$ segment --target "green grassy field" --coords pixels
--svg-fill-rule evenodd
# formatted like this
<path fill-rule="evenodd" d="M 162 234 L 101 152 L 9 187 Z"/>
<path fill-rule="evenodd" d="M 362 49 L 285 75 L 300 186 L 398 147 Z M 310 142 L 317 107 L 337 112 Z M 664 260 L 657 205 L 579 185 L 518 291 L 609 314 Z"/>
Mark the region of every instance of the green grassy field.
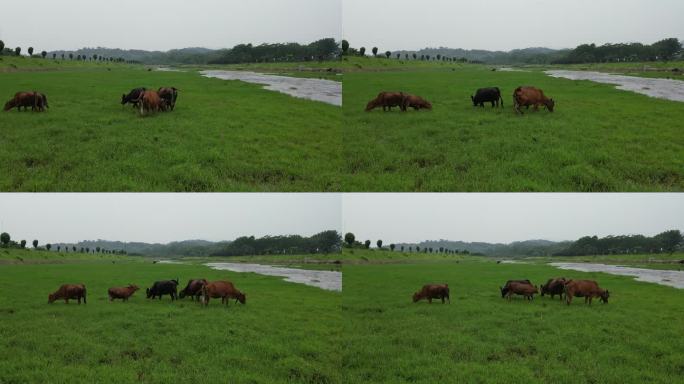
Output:
<path fill-rule="evenodd" d="M 343 124 L 344 191 L 676 191 L 684 188 L 684 140 L 679 130 L 684 111 L 681 104 L 614 89 L 611 85 L 551 78 L 538 71 L 522 72 L 491 71 L 489 66 L 437 63 L 430 67 L 425 63 L 406 63 L 390 60 L 349 58 L 364 68 L 345 73 Z M 399 90 L 420 95 L 433 102 L 434 111 L 384 112 L 380 110 L 364 112 L 365 104 L 383 90 Z M 536 85 L 556 101 L 556 111 L 551 114 L 544 110 L 517 116 L 512 109 L 512 92 L 518 85 Z M 479 87 L 500 86 L 504 99 L 505 109 L 474 108 L 469 97 Z"/>
<path fill-rule="evenodd" d="M 341 324 L 341 294 L 283 281 L 279 278 L 212 270 L 200 265 L 167 265 L 136 262 L 100 262 L 92 261 L 73 264 L 26 265 L 0 265 L 0 284 L 6 294 L 0 295 L 0 383 L 67 383 L 140 382 L 151 383 L 186 382 L 276 383 L 337 383 L 341 374 L 338 350 Z M 167 295 L 163 300 L 146 300 L 144 290 L 154 282 L 179 277 L 183 288 L 188 279 L 203 277 L 209 280 L 230 280 L 247 294 L 247 305 L 232 304 L 227 308 L 214 299 L 206 309 L 188 299 L 172 303 Z M 63 301 L 47 305 L 47 295 L 66 282 L 87 284 L 88 304 L 79 306 L 72 301 L 66 306 Z M 108 287 L 126 285 L 130 283 L 138 284 L 141 288 L 127 303 L 107 301 Z"/>
<path fill-rule="evenodd" d="M 539 264 L 505 264 L 485 263 L 476 260 L 444 263 L 344 265 L 344 291 L 342 303 L 344 323 L 343 354 L 343 381 L 347 383 L 441 383 L 445 382 L 492 383 L 524 382 L 529 383 L 680 383 L 684 374 L 684 324 L 681 319 L 684 297 L 679 290 L 654 284 L 636 282 L 630 278 L 597 273 L 565 271 Z M 499 287 L 508 279 L 529 278 L 537 285 L 555 276 L 593 279 L 612 293 L 608 305 L 596 303 L 587 307 L 580 298 L 568 306 L 548 297 L 536 297 L 531 303 L 518 297 L 509 303 L 500 297 Z M 451 290 L 451 304 L 412 302 L 411 295 L 426 283 L 448 283 Z"/>
<path fill-rule="evenodd" d="M 195 72 L 158 72 L 130 66 L 68 63 L 62 69 L 34 71 L 26 64 L 18 70 L 0 74 L 0 95 L 7 101 L 17 90 L 37 90 L 48 94 L 50 109 L 45 113 L 3 112 L 0 116 L 0 164 L 0 190 L 8 191 L 335 191 L 340 189 L 339 173 L 342 166 L 340 148 L 340 108 L 323 103 L 294 98 L 280 93 L 263 90 L 260 86 L 241 82 L 203 78 Z M 176 111 L 141 118 L 130 106 L 120 106 L 121 94 L 139 86 L 149 87 L 174 86 L 180 89 Z M 21 59 L 28 61 L 52 61 L 40 59 Z"/>

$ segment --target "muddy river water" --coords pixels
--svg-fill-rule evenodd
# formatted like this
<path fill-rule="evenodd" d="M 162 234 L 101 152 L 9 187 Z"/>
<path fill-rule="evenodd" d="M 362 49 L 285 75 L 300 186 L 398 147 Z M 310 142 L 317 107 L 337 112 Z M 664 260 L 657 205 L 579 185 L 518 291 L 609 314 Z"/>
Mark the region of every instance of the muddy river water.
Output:
<path fill-rule="evenodd" d="M 330 80 L 307 78 L 300 78 L 243 71 L 209 70 L 199 72 L 204 76 L 226 80 L 237 80 L 251 83 L 264 85 L 266 89 L 283 93 L 296 97 L 323 102 L 338 106 L 342 106 L 342 83 Z"/>
<path fill-rule="evenodd" d="M 588 263 L 562 263 L 550 263 L 550 265 L 561 269 L 581 271 L 582 272 L 602 272 L 616 275 L 629 276 L 635 277 L 639 281 L 654 283 L 684 289 L 684 271 L 658 270 L 639 268 L 611 265 Z"/>
<path fill-rule="evenodd" d="M 619 75 L 605 73 L 586 71 L 554 70 L 550 70 L 545 72 L 548 76 L 559 78 L 564 78 L 574 80 L 588 80 L 596 82 L 617 85 L 618 89 L 630 91 L 646 95 L 652 97 L 666 99 L 674 101 L 684 102 L 684 81 L 667 79 L 647 78 Z"/>
<path fill-rule="evenodd" d="M 256 264 L 240 263 L 208 263 L 206 265 L 213 269 L 222 270 L 227 270 L 235 272 L 250 272 L 270 276 L 284 277 L 286 281 L 303 284 L 327 290 L 336 291 L 342 291 L 342 273 L 334 271 L 310 270 Z"/>

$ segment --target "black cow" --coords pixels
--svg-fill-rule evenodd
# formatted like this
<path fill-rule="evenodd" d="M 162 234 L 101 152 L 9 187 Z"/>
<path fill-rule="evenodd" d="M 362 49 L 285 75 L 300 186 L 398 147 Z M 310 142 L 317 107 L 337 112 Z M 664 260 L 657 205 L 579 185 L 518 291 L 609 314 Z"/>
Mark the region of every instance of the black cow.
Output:
<path fill-rule="evenodd" d="M 503 109 L 503 101 L 499 87 L 492 87 L 490 88 L 481 88 L 477 90 L 475 96 L 470 96 L 474 106 L 478 106 L 483 107 L 485 102 L 491 102 L 492 107 L 499 107 L 499 103 Z"/>
<path fill-rule="evenodd" d="M 132 90 L 127 94 L 129 95 L 123 94 L 122 97 L 121 104 L 124 105 L 128 103 L 130 103 L 135 107 L 137 108 L 139 104 L 141 96 L 145 90 L 146 92 L 146 88 L 142 87 L 138 88 L 136 88 Z"/>
<path fill-rule="evenodd" d="M 177 299 L 177 287 L 179 283 L 178 279 L 173 280 L 159 281 L 154 283 L 152 287 L 146 290 L 148 300 L 150 298 L 154 299 L 157 295 L 161 301 L 162 295 L 166 294 L 170 295 L 172 301 Z"/>

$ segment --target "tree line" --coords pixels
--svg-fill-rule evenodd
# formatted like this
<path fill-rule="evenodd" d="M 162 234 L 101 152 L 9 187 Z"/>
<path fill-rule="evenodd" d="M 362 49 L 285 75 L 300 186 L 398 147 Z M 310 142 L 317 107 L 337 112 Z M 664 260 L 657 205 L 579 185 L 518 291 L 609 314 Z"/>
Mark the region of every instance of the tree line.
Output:
<path fill-rule="evenodd" d="M 68 59 L 71 60 L 97 62 L 115 62 L 119 63 L 124 62 L 132 63 L 132 61 L 128 61 L 121 57 L 104 56 L 95 54 L 91 55 L 76 55 L 72 52 L 69 53 L 65 52 L 53 52 L 49 54 L 48 52 L 44 50 L 40 52 L 39 56 L 45 59 L 49 56 L 54 60 L 60 59 L 64 60 Z M 4 41 L 0 40 L 0 55 L 13 56 L 21 56 L 22 49 L 20 46 L 13 49 L 9 48 L 6 48 Z M 27 52 L 30 57 L 34 57 L 34 53 L 35 51 L 33 47 L 28 47 Z"/>
<path fill-rule="evenodd" d="M 210 256 L 236 256 L 302 254 L 326 254 L 340 252 L 342 240 L 340 234 L 334 230 L 327 230 L 308 237 L 298 235 L 276 236 L 267 236 L 259 238 L 252 236 L 246 236 L 240 237 L 225 245 L 220 249 L 210 254 Z"/>
<path fill-rule="evenodd" d="M 418 245 L 412 245 L 408 246 L 404 245 L 399 245 L 392 243 L 386 246 L 383 246 L 383 240 L 378 239 L 375 244 L 378 250 L 388 250 L 391 252 L 426 253 L 454 254 L 475 255 L 482 255 L 480 254 L 472 253 L 467 250 L 462 250 L 445 247 L 422 247 Z M 356 240 L 356 236 L 350 232 L 345 234 L 343 247 L 350 249 L 371 249 L 372 241 L 370 240 L 366 240 L 362 242 Z"/>
<path fill-rule="evenodd" d="M 215 57 L 209 60 L 209 64 L 228 64 L 251 63 L 282 62 L 322 61 L 335 59 L 339 57 L 340 49 L 339 45 L 334 38 L 324 38 L 311 43 L 304 45 L 297 43 L 287 43 L 263 44 L 255 46 L 251 44 L 240 44 L 235 46 L 231 49 L 222 50 L 217 53 Z"/>
<path fill-rule="evenodd" d="M 555 64 L 570 64 L 593 63 L 620 62 L 638 62 L 661 61 L 670 61 L 680 56 L 682 52 L 682 43 L 676 38 L 667 38 L 654 43 L 650 45 L 639 43 L 626 43 L 612 44 L 610 43 L 599 46 L 595 44 L 582 44 L 569 52 L 564 56 L 552 62 Z"/>
<path fill-rule="evenodd" d="M 554 256 L 575 256 L 598 255 L 623 254 L 651 254 L 666 253 L 671 254 L 678 250 L 680 246 L 684 245 L 684 239 L 680 230 L 669 230 L 651 237 L 640 235 L 633 235 L 611 236 L 600 238 L 596 236 L 586 236 L 581 238 L 574 242 L 567 248 L 554 254 Z"/>
<path fill-rule="evenodd" d="M 62 252 L 69 253 L 69 252 L 76 253 L 90 253 L 94 254 L 98 253 L 105 254 L 116 254 L 125 255 L 127 251 L 118 249 L 107 249 L 99 247 L 78 247 L 74 245 L 70 246 L 59 244 L 54 246 L 49 243 L 46 244 L 41 247 L 38 240 L 34 239 L 31 244 L 32 244 L 34 250 Z M 6 232 L 0 233 L 0 247 L 8 249 L 27 249 L 27 241 L 23 239 L 19 241 L 12 240 L 10 234 Z"/>

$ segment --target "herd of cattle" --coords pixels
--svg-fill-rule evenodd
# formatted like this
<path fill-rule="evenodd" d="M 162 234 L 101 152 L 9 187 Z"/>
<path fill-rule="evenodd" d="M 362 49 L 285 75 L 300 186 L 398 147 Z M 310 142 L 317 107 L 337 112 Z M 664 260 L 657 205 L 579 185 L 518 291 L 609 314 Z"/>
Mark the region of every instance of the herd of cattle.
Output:
<path fill-rule="evenodd" d="M 561 277 L 549 279 L 546 284 L 541 285 L 541 296 L 548 294 L 553 299 L 555 295 L 559 295 L 562 302 L 564 295 L 567 304 L 570 305 L 574 297 L 584 297 L 586 303 L 592 304 L 593 298 L 598 298 L 604 303 L 608 303 L 609 291 L 599 287 L 598 283 L 592 280 L 574 280 Z M 519 295 L 524 297 L 529 300 L 533 300 L 534 294 L 540 293 L 539 289 L 528 280 L 510 280 L 502 287 L 500 287 L 501 297 L 506 298 L 510 301 L 513 295 Z M 448 284 L 429 284 L 423 286 L 421 290 L 413 294 L 413 303 L 425 299 L 431 304 L 433 299 L 440 300 L 445 304 L 445 299 L 450 303 Z"/>
<path fill-rule="evenodd" d="M 365 111 L 369 111 L 382 106 L 383 111 L 390 111 L 394 107 L 399 107 L 404 112 L 411 107 L 416 110 L 423 109 L 432 110 L 432 104 L 421 97 L 402 92 L 391 92 L 383 91 L 378 94 L 376 98 L 368 102 Z M 541 105 L 545 107 L 552 113 L 555 106 L 554 100 L 545 96 L 544 92 L 540 89 L 530 86 L 522 86 L 515 89 L 513 96 L 513 102 L 516 113 L 523 114 L 519 107 L 533 107 L 536 112 Z M 499 107 L 503 108 L 503 100 L 499 87 L 479 88 L 475 94 L 471 96 L 471 100 L 474 106 L 484 107 L 484 103 L 491 103 L 492 107 Z"/>
<path fill-rule="evenodd" d="M 236 289 L 232 282 L 228 281 L 216 281 L 210 282 L 205 279 L 193 279 L 189 280 L 185 288 L 178 292 L 179 279 L 172 280 L 156 281 L 151 287 L 146 289 L 146 295 L 148 299 L 162 298 L 163 295 L 169 295 L 172 301 L 189 297 L 207 306 L 211 298 L 221 298 L 223 304 L 227 305 L 231 299 L 246 305 L 246 294 Z M 65 284 L 60 286 L 56 292 L 49 294 L 48 299 L 48 303 L 50 304 L 57 300 L 64 300 L 67 305 L 70 299 L 75 300 L 80 304 L 82 299 L 86 305 L 86 288 L 84 284 Z M 124 287 L 114 287 L 108 289 L 108 296 L 110 301 L 117 299 L 126 301 L 140 288 L 136 285 L 132 284 Z"/>
<path fill-rule="evenodd" d="M 134 108 L 139 109 L 141 115 L 151 112 L 173 111 L 175 107 L 178 96 L 178 89 L 174 87 L 162 87 L 155 91 L 140 87 L 132 90 L 127 94 L 122 94 L 121 105 L 132 104 Z M 28 92 L 22 91 L 15 94 L 4 106 L 4 111 L 8 111 L 16 107 L 19 112 L 23 107 L 25 112 L 30 107 L 33 112 L 43 112 L 49 108 L 46 95 L 39 92 Z"/>

